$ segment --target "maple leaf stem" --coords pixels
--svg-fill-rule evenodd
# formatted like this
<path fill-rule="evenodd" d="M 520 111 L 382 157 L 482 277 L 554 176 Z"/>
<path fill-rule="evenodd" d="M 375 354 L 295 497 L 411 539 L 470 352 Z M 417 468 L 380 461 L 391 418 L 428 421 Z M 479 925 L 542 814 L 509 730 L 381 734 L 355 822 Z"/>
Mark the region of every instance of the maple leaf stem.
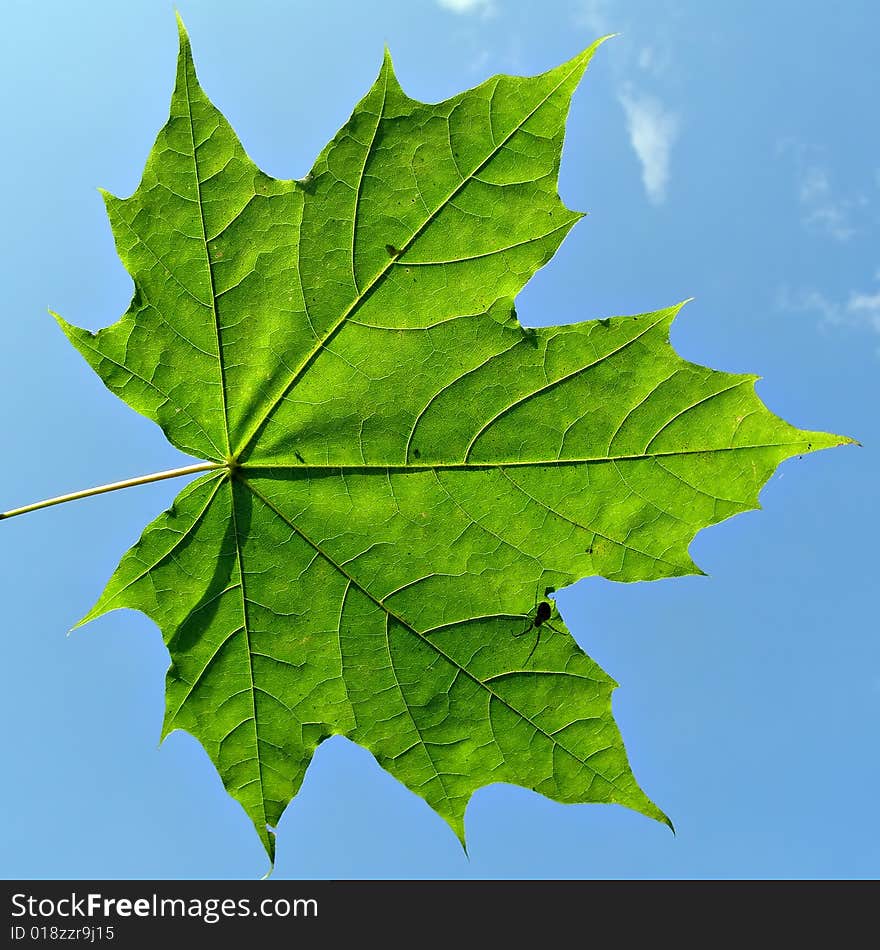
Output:
<path fill-rule="evenodd" d="M 140 485 L 183 476 L 225 468 L 225 463 L 213 462 L 205 462 L 197 464 L 160 472 L 107 484 L 58 496 L 0 513 L 0 520 L 6 519 L 37 510 L 92 496 Z"/>

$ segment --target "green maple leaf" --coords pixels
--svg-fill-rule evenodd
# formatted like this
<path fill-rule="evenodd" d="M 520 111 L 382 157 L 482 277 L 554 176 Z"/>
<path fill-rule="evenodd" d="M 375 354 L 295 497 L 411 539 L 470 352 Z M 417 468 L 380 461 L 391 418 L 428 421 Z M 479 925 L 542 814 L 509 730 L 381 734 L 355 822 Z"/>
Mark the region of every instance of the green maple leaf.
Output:
<path fill-rule="evenodd" d="M 158 136 L 139 187 L 129 199 L 104 196 L 119 252 L 136 285 L 131 307 L 118 323 L 95 334 L 59 320 L 69 339 L 116 395 L 158 424 L 175 447 L 203 461 L 183 471 L 201 472 L 129 550 L 85 622 L 118 607 L 139 608 L 160 626 L 171 656 L 163 734 L 182 728 L 199 738 L 274 859 L 274 826 L 299 788 L 317 745 L 340 733 L 370 749 L 382 766 L 428 802 L 464 841 L 464 810 L 473 791 L 494 781 L 519 784 L 562 802 L 614 802 L 667 821 L 634 779 L 611 711 L 612 679 L 577 646 L 549 599 L 551 592 L 592 574 L 630 582 L 696 573 L 687 547 L 698 530 L 758 505 L 758 491 L 782 459 L 849 440 L 795 429 L 769 412 L 754 394 L 754 377 L 717 372 L 679 359 L 669 344 L 668 329 L 678 309 L 532 330 L 518 324 L 512 299 L 582 215 L 566 208 L 557 195 L 557 175 L 569 100 L 599 43 L 554 70 L 532 78 L 497 77 L 442 103 L 427 106 L 404 95 L 387 55 L 376 82 L 304 180 L 280 181 L 261 173 L 198 83 L 183 26 L 170 119 Z"/>

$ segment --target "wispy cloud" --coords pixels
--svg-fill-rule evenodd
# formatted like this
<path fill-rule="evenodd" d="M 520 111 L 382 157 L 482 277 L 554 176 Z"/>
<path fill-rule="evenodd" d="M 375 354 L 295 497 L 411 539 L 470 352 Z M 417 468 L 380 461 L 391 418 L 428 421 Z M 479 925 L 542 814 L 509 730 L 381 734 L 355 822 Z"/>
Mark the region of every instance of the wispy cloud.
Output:
<path fill-rule="evenodd" d="M 614 60 L 617 75 L 618 99 L 623 109 L 630 142 L 641 166 L 642 180 L 648 199 L 655 205 L 661 204 L 666 198 L 670 177 L 672 151 L 682 126 L 678 113 L 663 102 L 657 91 L 670 69 L 671 60 L 667 39 L 653 33 L 650 44 L 627 43 L 623 56 Z M 627 38 L 630 34 L 629 25 L 618 7 L 614 7 L 606 0 L 578 0 L 574 21 L 594 37 L 622 30 Z M 639 29 L 635 25 L 631 33 L 637 38 Z"/>
<path fill-rule="evenodd" d="M 438 4 L 444 8 L 459 14 L 481 14 L 485 16 L 495 12 L 495 5 L 494 0 L 437 0 Z"/>
<path fill-rule="evenodd" d="M 856 317 L 862 322 L 867 322 L 876 331 L 880 334 L 880 291 L 874 294 L 856 293 L 851 294 L 846 305 L 847 313 Z"/>
<path fill-rule="evenodd" d="M 618 95 L 625 112 L 630 142 L 639 160 L 642 170 L 642 180 L 649 200 L 657 205 L 665 201 L 669 177 L 671 151 L 679 132 L 679 118 L 666 108 L 657 97 L 637 93 L 629 89 L 624 89 Z"/>
<path fill-rule="evenodd" d="M 798 196 L 803 212 L 803 221 L 808 230 L 828 236 L 838 241 L 846 241 L 857 232 L 852 222 L 852 213 L 858 202 L 835 195 L 827 170 L 818 165 L 810 165 L 801 170 L 798 186 Z"/>
<path fill-rule="evenodd" d="M 843 194 L 836 185 L 824 159 L 823 150 L 793 139 L 785 139 L 779 143 L 778 152 L 793 154 L 795 163 L 795 187 L 797 199 L 801 209 L 801 222 L 809 233 L 830 238 L 839 242 L 846 242 L 859 233 L 865 224 L 865 210 L 870 202 L 864 193 Z"/>
<path fill-rule="evenodd" d="M 863 330 L 869 330 L 880 334 L 880 289 L 874 292 L 852 289 L 844 299 L 835 299 L 817 290 L 807 290 L 794 293 L 784 288 L 780 293 L 777 302 L 781 309 L 817 315 L 820 319 L 820 323 L 827 328 L 834 327 L 847 327 Z M 880 271 L 875 276 L 880 282 Z"/>
<path fill-rule="evenodd" d="M 864 250 L 873 255 L 876 245 L 876 199 L 869 188 L 865 191 L 851 191 L 845 197 L 838 194 L 819 148 L 790 140 L 780 142 L 779 150 L 794 153 L 797 164 L 797 196 L 802 212 L 802 223 L 808 231 L 842 242 L 853 240 L 846 253 L 851 258 L 861 256 Z M 874 273 L 875 287 L 855 287 L 847 291 L 834 294 L 808 287 L 795 291 L 784 287 L 776 297 L 779 309 L 813 315 L 821 328 L 880 334 L 880 267 Z M 880 187 L 880 172 L 876 181 Z"/>

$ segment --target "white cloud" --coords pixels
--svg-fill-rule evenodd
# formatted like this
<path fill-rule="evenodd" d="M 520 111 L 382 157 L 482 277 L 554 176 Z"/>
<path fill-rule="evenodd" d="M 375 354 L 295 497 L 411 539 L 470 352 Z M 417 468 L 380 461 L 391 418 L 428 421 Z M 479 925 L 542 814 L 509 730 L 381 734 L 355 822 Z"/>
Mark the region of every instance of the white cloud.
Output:
<path fill-rule="evenodd" d="M 671 150 L 678 136 L 680 123 L 678 117 L 670 111 L 654 96 L 640 94 L 626 88 L 618 95 L 625 112 L 630 140 L 642 167 L 642 180 L 649 199 L 655 204 L 661 204 L 665 199 L 669 176 Z"/>
<path fill-rule="evenodd" d="M 873 293 L 856 290 L 850 291 L 845 299 L 836 300 L 816 290 L 808 290 L 793 294 L 786 289 L 779 293 L 778 305 L 785 310 L 818 314 L 821 318 L 821 323 L 827 327 L 849 327 L 857 329 L 866 329 L 880 334 L 880 290 Z M 880 280 L 880 271 L 876 276 Z"/>
<path fill-rule="evenodd" d="M 670 174 L 671 150 L 679 134 L 680 124 L 678 115 L 665 105 L 656 92 L 658 85 L 663 86 L 671 71 L 670 40 L 665 30 L 652 29 L 648 36 L 642 25 L 607 0 L 578 0 L 574 19 L 576 25 L 585 29 L 592 38 L 623 30 L 623 38 L 614 41 L 621 46 L 615 48 L 611 63 L 619 100 L 624 110 L 629 138 L 641 166 L 643 183 L 649 199 L 655 205 L 665 200 Z M 643 91 L 646 87 L 651 89 L 650 94 Z"/>
<path fill-rule="evenodd" d="M 494 4 L 493 0 L 437 0 L 438 4 L 442 7 L 459 14 L 477 14 L 488 15 L 494 12 Z"/>
<path fill-rule="evenodd" d="M 801 209 L 801 222 L 808 232 L 833 239 L 842 243 L 863 232 L 869 223 L 871 201 L 864 190 L 854 191 L 851 187 L 848 194 L 842 194 L 829 171 L 825 159 L 825 149 L 790 138 L 784 138 L 777 143 L 778 154 L 792 154 L 794 158 L 796 195 Z M 876 180 L 880 186 L 880 170 Z"/>
<path fill-rule="evenodd" d="M 861 202 L 841 198 L 834 193 L 827 171 L 819 165 L 811 164 L 801 169 L 798 190 L 798 197 L 803 210 L 803 222 L 809 230 L 829 236 L 838 241 L 846 241 L 856 233 L 851 218 L 854 207 Z"/>
<path fill-rule="evenodd" d="M 847 312 L 857 317 L 872 326 L 874 330 L 880 333 L 880 292 L 872 294 L 856 293 L 851 294 L 847 303 Z"/>

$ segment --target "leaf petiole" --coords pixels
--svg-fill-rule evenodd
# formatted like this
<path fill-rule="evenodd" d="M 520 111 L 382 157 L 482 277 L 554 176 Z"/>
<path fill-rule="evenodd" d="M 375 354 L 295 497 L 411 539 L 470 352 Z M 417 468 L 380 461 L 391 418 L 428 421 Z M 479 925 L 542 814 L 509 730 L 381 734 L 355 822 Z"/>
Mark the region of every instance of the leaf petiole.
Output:
<path fill-rule="evenodd" d="M 58 496 L 0 513 L 0 520 L 6 519 L 33 511 L 76 500 L 117 490 L 197 473 L 221 469 L 227 467 L 225 463 L 217 462 L 204 462 L 198 464 L 151 474 L 107 484 Z"/>

